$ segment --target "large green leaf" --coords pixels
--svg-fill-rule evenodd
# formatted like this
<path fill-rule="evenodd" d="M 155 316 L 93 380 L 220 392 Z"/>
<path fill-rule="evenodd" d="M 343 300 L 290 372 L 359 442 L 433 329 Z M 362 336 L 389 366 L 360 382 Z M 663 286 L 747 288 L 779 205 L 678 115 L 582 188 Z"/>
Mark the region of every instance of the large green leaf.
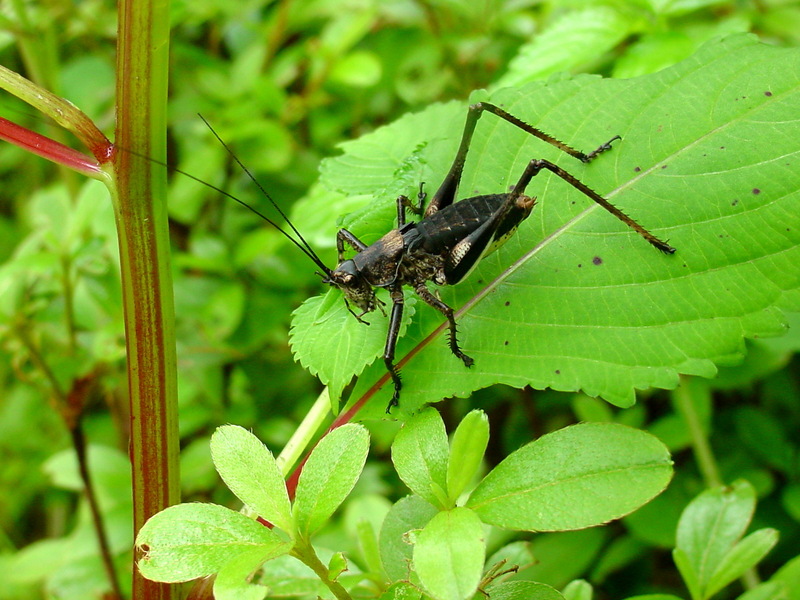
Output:
<path fill-rule="evenodd" d="M 488 474 L 471 494 L 466 506 L 474 510 L 483 522 L 503 528 L 532 531 L 558 531 L 579 529 L 599 525 L 633 512 L 664 490 L 672 476 L 671 461 L 666 447 L 651 434 L 623 425 L 608 423 L 582 423 L 546 435 L 512 453 Z"/>
<path fill-rule="evenodd" d="M 729 363 L 743 355 L 745 338 L 780 334 L 785 329 L 783 309 L 799 310 L 800 177 L 798 51 L 759 44 L 753 36 L 742 35 L 707 43 L 696 55 L 665 71 L 631 80 L 609 80 L 588 76 L 558 79 L 493 94 L 489 100 L 586 152 L 619 133 L 624 139 L 591 164 L 583 165 L 490 114 L 480 120 L 458 196 L 506 191 L 532 157 L 554 160 L 678 249 L 674 256 L 661 255 L 627 227 L 559 179 L 543 174 L 530 183 L 528 193 L 539 197 L 539 204 L 517 234 L 458 286 L 440 289 L 443 300 L 456 308 L 462 348 L 476 360 L 469 370 L 449 352 L 442 315 L 422 303 L 397 348 L 404 384 L 400 408 L 412 410 L 423 403 L 454 395 L 461 396 L 495 383 L 585 392 L 625 407 L 634 402 L 634 389 L 676 386 L 679 374 L 714 376 L 717 363 Z M 348 196 L 378 190 L 376 199 L 344 223 L 367 243 L 392 228 L 394 197 L 399 190 L 411 195 L 422 180 L 434 191 L 454 156 L 463 125 L 466 107 L 454 103 L 432 107 L 344 146 L 345 154 L 324 164 L 322 183 Z M 354 391 L 355 399 L 386 376 L 381 360 L 364 371 Z M 337 329 L 316 337 L 329 347 L 325 365 L 337 364 Z M 372 405 L 376 414 L 383 413 L 390 391 L 385 384 L 380 400 Z M 353 373 L 361 371 L 363 364 L 348 364 Z"/>

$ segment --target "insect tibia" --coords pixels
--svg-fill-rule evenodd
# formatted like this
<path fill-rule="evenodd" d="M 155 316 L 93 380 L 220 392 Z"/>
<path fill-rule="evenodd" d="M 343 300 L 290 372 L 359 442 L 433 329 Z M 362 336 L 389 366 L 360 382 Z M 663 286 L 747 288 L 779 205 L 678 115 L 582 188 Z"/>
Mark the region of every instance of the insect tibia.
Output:
<path fill-rule="evenodd" d="M 591 199 L 596 203 L 634 230 L 653 246 L 667 254 L 675 253 L 675 249 L 655 236 L 637 222 L 592 189 L 562 168 L 549 161 L 542 159 L 534 159 L 528 165 L 512 193 L 524 190 L 533 177 L 543 170 L 548 170 L 562 179 Z"/>
<path fill-rule="evenodd" d="M 576 158 L 585 162 L 591 160 L 598 152 L 597 150 L 587 155 L 580 151 L 537 128 L 514 116 L 496 105 L 485 102 L 480 102 L 470 106 L 470 113 L 475 115 L 474 118 L 473 127 L 482 112 L 487 111 L 501 118 L 543 141 Z"/>

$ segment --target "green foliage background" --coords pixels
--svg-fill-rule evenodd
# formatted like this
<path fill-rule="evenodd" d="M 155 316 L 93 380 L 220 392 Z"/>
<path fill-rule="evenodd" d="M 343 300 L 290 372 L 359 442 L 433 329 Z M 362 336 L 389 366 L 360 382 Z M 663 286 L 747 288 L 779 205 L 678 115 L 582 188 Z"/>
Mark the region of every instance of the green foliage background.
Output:
<path fill-rule="evenodd" d="M 565 71 L 625 78 L 655 72 L 691 55 L 703 42 L 725 33 L 753 31 L 770 44 L 795 47 L 800 39 L 800 6 L 778 0 L 749 4 L 708 0 L 669 2 L 469 2 L 356 1 L 252 2 L 197 1 L 173 4 L 170 162 L 269 210 L 195 116 L 202 112 L 237 152 L 330 264 L 335 260 L 334 235 L 341 216 L 355 209 L 358 199 L 338 196 L 316 184 L 320 159 L 337 154 L 336 145 L 435 102 L 466 98 L 474 89 L 519 86 Z M 95 382 L 85 421 L 110 538 L 123 569 L 132 543 L 126 475 L 126 390 L 119 281 L 112 211 L 103 188 L 2 143 L 0 150 L 0 519 L 0 598 L 30 598 L 46 589 L 67 598 L 88 598 L 104 588 L 65 428 L 49 403 L 88 379 Z M 613 420 L 649 429 L 667 443 L 682 468 L 666 493 L 617 527 L 537 536 L 532 543 L 541 560 L 525 576 L 559 586 L 580 575 L 615 597 L 655 589 L 674 589 L 664 549 L 672 546 L 677 516 L 688 500 L 717 477 L 725 481 L 747 476 L 760 496 L 756 522 L 780 528 L 783 537 L 766 568 L 776 568 L 795 552 L 790 543 L 800 532 L 799 414 L 800 383 L 793 353 L 800 342 L 796 335 L 751 343 L 744 364 L 724 371 L 716 381 L 691 380 L 673 394 L 644 392 L 636 406 L 622 411 L 582 395 L 493 388 L 440 406 L 451 424 L 471 406 L 484 407 L 492 423 L 491 456 L 498 460 L 533 437 L 577 420 Z M 171 181 L 170 210 L 174 237 L 182 448 L 182 482 L 185 499 L 232 500 L 216 479 L 208 451 L 208 439 L 215 426 L 230 421 L 252 429 L 272 448 L 281 448 L 321 388 L 292 358 L 287 344 L 290 312 L 322 287 L 307 260 L 249 212 L 189 180 L 176 175 Z M 73 102 L 111 133 L 116 14 L 111 3 L 96 0 L 78 4 L 10 3 L 0 16 L 0 62 Z M 405 488 L 387 475 L 385 452 L 396 425 L 371 424 L 374 456 L 355 492 L 359 497 L 403 495 Z M 5 97 L 0 104 L 1 115 L 57 138 L 61 133 Z M 326 533 L 346 546 L 345 522 Z"/>

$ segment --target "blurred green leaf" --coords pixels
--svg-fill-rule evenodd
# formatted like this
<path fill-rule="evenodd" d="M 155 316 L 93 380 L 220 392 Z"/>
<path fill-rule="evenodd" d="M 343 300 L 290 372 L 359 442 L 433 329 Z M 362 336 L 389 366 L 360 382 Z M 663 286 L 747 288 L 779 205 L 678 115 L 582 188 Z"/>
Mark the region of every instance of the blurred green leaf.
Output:
<path fill-rule="evenodd" d="M 778 540 L 778 533 L 776 529 L 765 528 L 760 529 L 745 537 L 735 545 L 725 556 L 708 582 L 706 595 L 711 596 L 744 574 L 747 570 L 751 569 L 762 560 L 767 553 L 774 547 Z"/>
<path fill-rule="evenodd" d="M 755 492 L 747 481 L 738 481 L 729 488 L 715 488 L 707 490 L 694 499 L 685 510 L 678 525 L 676 544 L 673 557 L 695 599 L 707 598 L 731 581 L 731 571 L 736 572 L 735 578 L 745 569 L 751 567 L 775 542 L 774 533 L 764 529 L 748 537 L 749 541 L 739 541 L 749 524 L 755 509 Z"/>
<path fill-rule="evenodd" d="M 492 587 L 492 596 L 493 600 L 564 600 L 565 596 L 560 593 L 555 589 L 545 584 L 531 581 L 513 581 L 511 582 L 505 582 Z"/>
<path fill-rule="evenodd" d="M 496 83 L 495 88 L 520 86 L 561 71 L 570 71 L 579 67 L 595 63 L 607 52 L 624 39 L 633 30 L 633 23 L 622 11 L 618 11 L 610 6 L 595 6 L 565 13 L 547 28 L 519 50 L 518 56 L 511 61 L 507 73 Z"/>

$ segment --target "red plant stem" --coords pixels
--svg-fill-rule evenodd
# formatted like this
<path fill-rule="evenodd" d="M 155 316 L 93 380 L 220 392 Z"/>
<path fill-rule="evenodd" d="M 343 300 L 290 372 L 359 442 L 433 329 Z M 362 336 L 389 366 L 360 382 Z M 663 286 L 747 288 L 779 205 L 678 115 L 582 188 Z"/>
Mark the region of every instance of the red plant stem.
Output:
<path fill-rule="evenodd" d="M 89 156 L 60 143 L 14 123 L 0 116 L 0 138 L 44 158 L 65 166 L 69 168 L 96 178 L 102 173 L 98 161 Z M 111 143 L 106 139 L 107 148 L 111 149 Z"/>

